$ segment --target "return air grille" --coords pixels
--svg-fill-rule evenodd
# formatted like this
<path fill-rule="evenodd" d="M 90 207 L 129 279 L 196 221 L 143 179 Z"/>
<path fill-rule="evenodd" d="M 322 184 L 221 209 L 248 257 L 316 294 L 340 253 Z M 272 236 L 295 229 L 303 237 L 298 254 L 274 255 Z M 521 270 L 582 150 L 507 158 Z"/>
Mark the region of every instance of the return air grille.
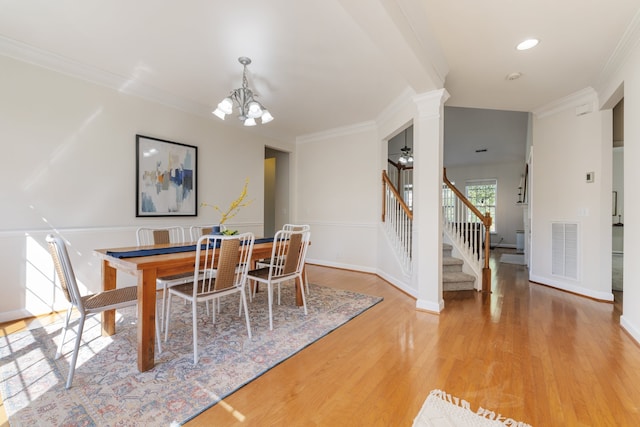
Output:
<path fill-rule="evenodd" d="M 578 224 L 574 223 L 552 223 L 552 274 L 558 276 L 574 279 L 578 280 Z"/>

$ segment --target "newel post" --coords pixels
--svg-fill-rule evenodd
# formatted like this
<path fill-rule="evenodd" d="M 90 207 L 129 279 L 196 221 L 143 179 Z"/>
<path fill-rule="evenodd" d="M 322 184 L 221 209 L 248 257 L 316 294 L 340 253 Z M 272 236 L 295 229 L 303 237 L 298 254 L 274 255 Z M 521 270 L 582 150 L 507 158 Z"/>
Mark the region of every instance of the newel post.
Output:
<path fill-rule="evenodd" d="M 489 268 L 490 246 L 490 228 L 492 224 L 492 219 L 490 213 L 486 211 L 485 216 L 483 223 L 484 223 L 485 229 L 484 266 L 482 272 L 482 292 L 486 292 L 491 293 L 491 269 Z"/>

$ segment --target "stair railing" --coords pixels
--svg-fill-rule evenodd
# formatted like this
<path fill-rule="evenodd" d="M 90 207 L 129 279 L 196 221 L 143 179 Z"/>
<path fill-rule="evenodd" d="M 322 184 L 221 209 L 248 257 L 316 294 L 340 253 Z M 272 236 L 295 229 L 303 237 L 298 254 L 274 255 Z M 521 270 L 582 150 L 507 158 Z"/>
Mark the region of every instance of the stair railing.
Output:
<path fill-rule="evenodd" d="M 390 179 L 386 171 L 382 170 L 382 221 L 386 230 L 399 257 L 405 272 L 410 272 L 412 265 L 412 229 L 413 215 L 411 210 L 407 205 Z"/>
<path fill-rule="evenodd" d="M 467 252 L 467 259 L 473 259 L 477 264 L 478 269 L 482 267 L 482 292 L 491 292 L 491 271 L 489 266 L 490 246 L 490 231 L 492 220 L 489 212 L 482 214 L 446 177 L 446 167 L 443 171 L 443 198 L 442 203 L 443 215 L 443 226 L 456 241 L 459 247 Z"/>

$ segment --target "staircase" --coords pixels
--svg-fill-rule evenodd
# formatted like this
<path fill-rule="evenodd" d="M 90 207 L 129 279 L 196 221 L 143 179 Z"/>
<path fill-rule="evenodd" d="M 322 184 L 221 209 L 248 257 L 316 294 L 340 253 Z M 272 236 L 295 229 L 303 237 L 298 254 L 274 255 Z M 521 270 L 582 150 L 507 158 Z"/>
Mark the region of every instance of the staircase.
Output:
<path fill-rule="evenodd" d="M 443 291 L 473 290 L 476 278 L 472 275 L 462 272 L 463 261 L 452 256 L 452 246 L 449 244 L 443 243 L 443 255 L 442 259 L 443 267 L 442 273 Z"/>

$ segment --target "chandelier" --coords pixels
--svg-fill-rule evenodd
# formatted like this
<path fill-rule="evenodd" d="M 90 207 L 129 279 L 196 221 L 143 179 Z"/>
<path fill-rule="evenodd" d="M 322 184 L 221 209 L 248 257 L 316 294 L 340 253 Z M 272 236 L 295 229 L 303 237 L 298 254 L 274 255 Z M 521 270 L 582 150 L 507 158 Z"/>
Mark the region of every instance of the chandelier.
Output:
<path fill-rule="evenodd" d="M 399 163 L 403 164 L 401 165 L 405 165 L 408 163 L 413 163 L 414 159 L 413 158 L 412 150 L 408 147 L 407 146 L 407 130 L 405 130 L 404 133 L 404 147 L 400 149 L 401 153 L 401 154 L 399 158 Z"/>
<path fill-rule="evenodd" d="M 241 57 L 237 60 L 243 65 L 243 72 L 242 87 L 231 91 L 230 95 L 222 100 L 217 107 L 212 113 L 224 121 L 226 115 L 232 114 L 235 101 L 239 113 L 238 118 L 243 121 L 244 126 L 254 126 L 257 124 L 256 119 L 260 118 L 262 125 L 273 120 L 273 116 L 269 112 L 262 104 L 255 100 L 255 95 L 253 91 L 248 88 L 248 83 L 246 75 L 247 71 L 247 65 L 251 64 L 251 59 L 247 57 Z"/>

